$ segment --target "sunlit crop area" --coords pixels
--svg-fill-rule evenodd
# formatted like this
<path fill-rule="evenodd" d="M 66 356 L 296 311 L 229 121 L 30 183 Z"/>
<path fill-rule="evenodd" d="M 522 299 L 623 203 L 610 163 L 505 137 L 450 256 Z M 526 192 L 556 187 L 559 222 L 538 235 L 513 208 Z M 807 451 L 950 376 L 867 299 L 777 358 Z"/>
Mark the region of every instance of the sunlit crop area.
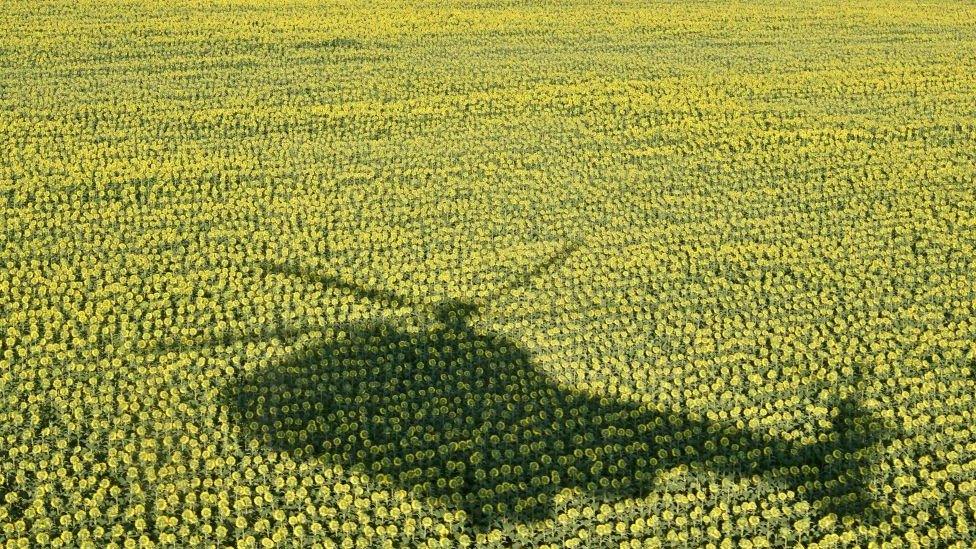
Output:
<path fill-rule="evenodd" d="M 0 10 L 0 541 L 8 547 L 459 547 L 972 547 L 976 539 L 976 5 L 970 2 L 459 2 L 10 2 Z"/>

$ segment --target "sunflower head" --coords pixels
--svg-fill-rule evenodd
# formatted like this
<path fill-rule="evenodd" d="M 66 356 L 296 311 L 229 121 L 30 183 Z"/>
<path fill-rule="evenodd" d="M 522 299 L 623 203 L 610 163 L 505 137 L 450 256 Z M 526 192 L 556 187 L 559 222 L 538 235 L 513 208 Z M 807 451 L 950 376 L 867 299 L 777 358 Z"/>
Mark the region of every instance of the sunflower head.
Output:
<path fill-rule="evenodd" d="M 447 326 L 455 326 L 465 324 L 476 313 L 478 309 L 476 305 L 471 303 L 455 300 L 446 300 L 437 305 L 434 310 L 434 314 L 436 319 Z"/>

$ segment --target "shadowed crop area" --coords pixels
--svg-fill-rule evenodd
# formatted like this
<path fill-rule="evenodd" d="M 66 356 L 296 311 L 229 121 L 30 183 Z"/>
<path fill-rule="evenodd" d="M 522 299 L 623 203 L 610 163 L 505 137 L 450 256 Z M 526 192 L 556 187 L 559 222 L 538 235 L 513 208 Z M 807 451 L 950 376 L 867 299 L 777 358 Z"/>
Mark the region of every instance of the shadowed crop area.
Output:
<path fill-rule="evenodd" d="M 605 548 L 929 547 L 967 549 L 976 545 L 976 12 L 972 1 L 436 0 L 4 1 L 0 10 L 0 547 Z"/>
<path fill-rule="evenodd" d="M 429 329 L 409 334 L 386 322 L 336 327 L 336 338 L 312 344 L 289 359 L 235 380 L 223 391 L 233 417 L 250 437 L 267 446 L 303 457 L 320 456 L 464 510 L 472 528 L 483 529 L 492 524 L 537 521 L 550 515 L 554 495 L 565 487 L 582 489 L 589 496 L 612 499 L 644 496 L 652 490 L 656 470 L 681 465 L 719 475 L 740 476 L 762 475 L 804 493 L 811 505 L 844 514 L 871 512 L 866 463 L 879 440 L 889 438 L 884 423 L 865 412 L 853 397 L 838 401 L 825 438 L 808 444 L 788 443 L 762 433 L 659 411 L 653 406 L 579 394 L 547 380 L 515 342 L 496 334 L 480 335 L 469 324 L 470 306 L 461 302 L 438 305 Z"/>
<path fill-rule="evenodd" d="M 492 527 L 549 519 L 557 492 L 575 488 L 595 500 L 610 501 L 647 496 L 652 490 L 657 471 L 681 466 L 711 475 L 740 479 L 755 476 L 799 492 L 810 507 L 829 515 L 864 518 L 886 512 L 873 501 L 870 460 L 892 437 L 890 423 L 868 412 L 855 395 L 832 390 L 827 429 L 806 441 L 787 441 L 728 422 L 710 422 L 646 402 L 579 393 L 547 379 L 517 342 L 499 334 L 479 333 L 471 324 L 479 306 L 472 302 L 449 300 L 433 304 L 418 330 L 375 319 L 336 326 L 285 358 L 229 380 L 220 395 L 246 439 L 266 449 L 286 452 L 299 459 L 318 458 L 360 472 L 434 502 L 464 511 L 465 529 L 475 535 Z M 325 289 L 388 308 L 400 306 L 423 307 L 412 299 L 384 290 L 363 288 L 331 276 L 317 276 L 292 266 L 269 263 L 262 266 L 267 273 L 306 278 Z M 502 286 L 501 293 L 549 275 L 579 252 L 581 243 L 569 243 Z M 259 337 L 293 339 L 303 330 L 284 326 Z M 226 339 L 195 342 L 195 348 L 234 343 Z M 860 371 L 852 371 L 851 388 L 861 386 Z"/>

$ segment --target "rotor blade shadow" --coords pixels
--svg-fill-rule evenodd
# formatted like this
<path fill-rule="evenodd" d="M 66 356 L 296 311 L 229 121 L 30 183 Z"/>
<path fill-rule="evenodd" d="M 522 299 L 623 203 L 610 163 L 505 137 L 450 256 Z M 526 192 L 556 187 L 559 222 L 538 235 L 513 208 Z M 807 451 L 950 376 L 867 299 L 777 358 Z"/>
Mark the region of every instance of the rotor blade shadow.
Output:
<path fill-rule="evenodd" d="M 369 288 L 331 276 L 312 272 L 294 265 L 273 263 L 266 263 L 261 266 L 267 274 L 280 274 L 301 279 L 311 283 L 319 283 L 328 289 L 333 289 L 341 293 L 353 296 L 358 299 L 365 300 L 383 305 L 385 307 L 395 308 L 405 305 L 412 305 L 413 301 L 392 291 L 375 288 Z"/>

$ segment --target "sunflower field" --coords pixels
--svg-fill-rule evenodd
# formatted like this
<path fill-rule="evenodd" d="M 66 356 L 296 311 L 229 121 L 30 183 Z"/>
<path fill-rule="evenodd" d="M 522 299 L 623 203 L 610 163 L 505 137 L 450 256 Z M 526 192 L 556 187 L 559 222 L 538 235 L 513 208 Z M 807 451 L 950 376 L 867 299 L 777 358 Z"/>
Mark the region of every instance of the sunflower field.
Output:
<path fill-rule="evenodd" d="M 953 547 L 976 546 L 976 3 L 957 1 L 763 1 L 308 0 L 8 1 L 0 15 L 0 547 Z"/>

